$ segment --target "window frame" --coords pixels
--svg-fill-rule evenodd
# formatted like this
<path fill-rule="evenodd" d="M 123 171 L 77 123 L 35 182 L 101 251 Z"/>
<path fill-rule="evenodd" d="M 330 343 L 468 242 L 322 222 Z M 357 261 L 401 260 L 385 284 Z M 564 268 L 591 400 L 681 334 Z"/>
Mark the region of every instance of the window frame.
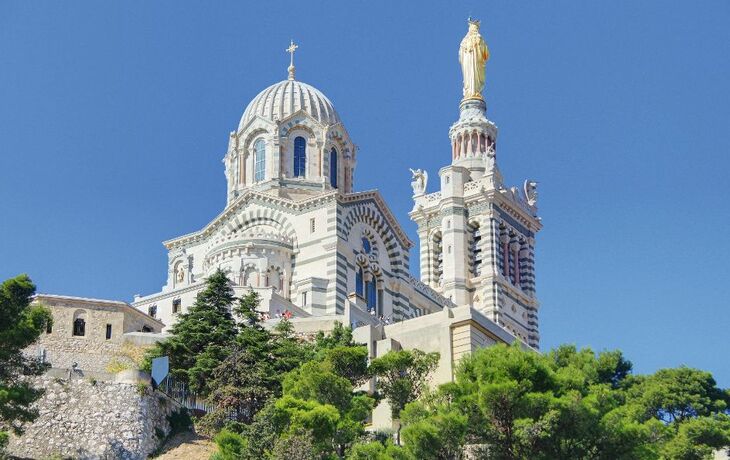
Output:
<path fill-rule="evenodd" d="M 73 319 L 72 335 L 75 337 L 85 337 L 85 319 L 81 317 L 78 317 Z"/>
<path fill-rule="evenodd" d="M 266 180 L 266 148 L 265 141 L 260 138 L 255 141 L 254 146 L 254 174 L 253 176 L 254 182 L 260 182 Z"/>
<path fill-rule="evenodd" d="M 307 171 L 306 165 L 307 161 L 307 140 L 302 136 L 295 136 L 293 144 L 293 152 L 292 156 L 293 160 L 293 177 L 298 178 L 305 178 Z"/>
<path fill-rule="evenodd" d="M 338 153 L 335 147 L 330 150 L 329 159 L 329 176 L 330 184 L 334 189 L 338 188 Z"/>

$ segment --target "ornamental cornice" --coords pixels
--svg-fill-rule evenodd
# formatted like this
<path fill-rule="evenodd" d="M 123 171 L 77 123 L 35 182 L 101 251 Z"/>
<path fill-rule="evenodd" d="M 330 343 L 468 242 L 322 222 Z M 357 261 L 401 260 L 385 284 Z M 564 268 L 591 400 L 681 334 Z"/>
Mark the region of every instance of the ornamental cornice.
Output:
<path fill-rule="evenodd" d="M 453 302 L 441 294 L 436 291 L 432 288 L 416 278 L 409 274 L 408 282 L 413 288 L 415 290 L 420 293 L 426 297 L 439 302 L 442 308 L 446 308 L 448 307 L 452 308 L 456 306 Z"/>
<path fill-rule="evenodd" d="M 528 212 L 523 207 L 516 204 L 513 200 L 506 197 L 501 193 L 494 193 L 495 197 L 495 202 L 500 205 L 500 209 L 505 212 L 530 230 L 537 232 L 542 228 L 542 225 L 540 219 Z"/>
<path fill-rule="evenodd" d="M 334 200 L 339 193 L 336 189 L 300 201 L 296 201 L 248 189 L 243 192 L 238 198 L 201 230 L 162 242 L 164 246 L 169 250 L 190 246 L 204 241 L 224 226 L 226 222 L 234 216 L 242 209 L 249 204 L 270 205 L 282 210 L 288 210 L 293 213 L 308 210 Z"/>
<path fill-rule="evenodd" d="M 145 304 L 152 302 L 156 302 L 162 299 L 180 296 L 183 294 L 201 289 L 205 283 L 205 279 L 202 280 L 178 289 L 171 291 L 163 292 L 144 297 L 137 298 L 131 305 L 139 311 L 135 306 Z"/>
<path fill-rule="evenodd" d="M 278 123 L 272 121 L 260 115 L 256 114 L 244 127 L 234 132 L 236 137 L 240 140 L 241 136 L 249 130 L 255 124 L 264 124 L 267 126 L 267 130 L 272 130 L 278 127 Z"/>
<path fill-rule="evenodd" d="M 346 194 L 338 194 L 337 197 L 339 202 L 345 204 L 353 203 L 370 199 L 374 201 L 376 205 L 383 214 L 384 218 L 393 230 L 395 235 L 403 247 L 410 249 L 413 245 L 413 244 L 404 231 L 399 223 L 395 218 L 390 209 L 380 194 L 378 190 L 368 190 L 370 191 L 357 192 Z"/>

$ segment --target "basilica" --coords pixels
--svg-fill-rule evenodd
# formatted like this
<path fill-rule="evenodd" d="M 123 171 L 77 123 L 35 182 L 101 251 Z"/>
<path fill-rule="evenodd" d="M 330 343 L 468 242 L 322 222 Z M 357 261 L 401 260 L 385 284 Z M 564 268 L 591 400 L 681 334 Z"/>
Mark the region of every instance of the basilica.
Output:
<path fill-rule="evenodd" d="M 227 184 L 227 204 L 220 214 L 199 230 L 163 242 L 168 251 L 167 282 L 158 293 L 136 297 L 131 305 L 170 326 L 193 302 L 208 275 L 219 267 L 228 273 L 238 295 L 253 289 L 261 296 L 261 313 L 273 323 L 285 313 L 301 333 L 327 329 L 337 321 L 351 325 L 376 356 L 392 348 L 414 347 L 443 353 L 439 380 L 449 380 L 458 356 L 480 346 L 517 340 L 533 348 L 539 347 L 538 304 L 535 292 L 534 254 L 535 236 L 542 226 L 537 213 L 536 181 L 526 180 L 521 188 L 505 186 L 497 163 L 497 126 L 487 118 L 483 89 L 489 52 L 476 21 L 470 21 L 458 54 L 463 73 L 463 97 L 459 105 L 459 117 L 448 131 L 451 149 L 440 154 L 445 160 L 430 194 L 427 170 L 412 169 L 413 207 L 409 216 L 418 225 L 420 280 L 411 275 L 409 253 L 413 244 L 377 190 L 357 191 L 353 185 L 359 153 L 333 103 L 316 88 L 295 78 L 294 53 L 298 46 L 291 42 L 288 78 L 263 89 L 246 107 L 236 129 L 230 133 L 223 162 Z"/>

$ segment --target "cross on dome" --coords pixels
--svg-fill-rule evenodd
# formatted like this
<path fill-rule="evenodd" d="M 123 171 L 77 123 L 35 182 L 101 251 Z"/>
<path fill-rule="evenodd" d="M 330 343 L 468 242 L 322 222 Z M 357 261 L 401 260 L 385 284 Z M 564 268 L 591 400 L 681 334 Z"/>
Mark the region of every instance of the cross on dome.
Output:
<path fill-rule="evenodd" d="M 294 53 L 298 47 L 291 39 L 290 44 L 290 46 L 284 51 L 290 53 L 290 65 L 288 68 L 288 79 L 290 80 L 294 80 L 295 78 L 294 74 L 295 70 L 295 65 L 294 67 L 293 59 Z"/>

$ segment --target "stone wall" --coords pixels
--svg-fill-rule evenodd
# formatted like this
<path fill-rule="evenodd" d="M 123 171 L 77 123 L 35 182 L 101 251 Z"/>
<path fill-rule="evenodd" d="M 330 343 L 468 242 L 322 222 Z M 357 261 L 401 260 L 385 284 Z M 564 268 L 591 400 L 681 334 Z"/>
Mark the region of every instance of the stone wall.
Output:
<path fill-rule="evenodd" d="M 69 369 L 76 363 L 76 368 L 85 372 L 111 372 L 110 363 L 117 368 L 136 368 L 135 358 L 143 354 L 135 344 L 126 340 L 126 334 L 136 333 L 144 328 L 156 332 L 161 330 L 163 324 L 137 311 L 132 307 L 120 302 L 45 295 L 38 295 L 35 300 L 49 308 L 53 317 L 53 326 L 42 333 L 37 342 L 26 349 L 25 353 L 32 356 L 42 357 L 51 367 Z M 74 335 L 74 321 L 79 318 L 84 320 L 85 327 L 82 335 Z M 148 333 L 157 339 L 159 334 Z"/>
<path fill-rule="evenodd" d="M 73 377 L 69 380 L 45 375 L 36 379 L 37 386 L 42 386 L 47 391 L 35 405 L 41 414 L 34 423 L 26 426 L 24 434 L 20 437 L 12 437 L 8 448 L 9 454 L 25 458 L 46 458 L 57 456 L 79 459 L 144 459 L 156 449 L 170 430 L 167 416 L 180 408 L 175 402 L 144 384 L 94 381 L 88 378 Z"/>

